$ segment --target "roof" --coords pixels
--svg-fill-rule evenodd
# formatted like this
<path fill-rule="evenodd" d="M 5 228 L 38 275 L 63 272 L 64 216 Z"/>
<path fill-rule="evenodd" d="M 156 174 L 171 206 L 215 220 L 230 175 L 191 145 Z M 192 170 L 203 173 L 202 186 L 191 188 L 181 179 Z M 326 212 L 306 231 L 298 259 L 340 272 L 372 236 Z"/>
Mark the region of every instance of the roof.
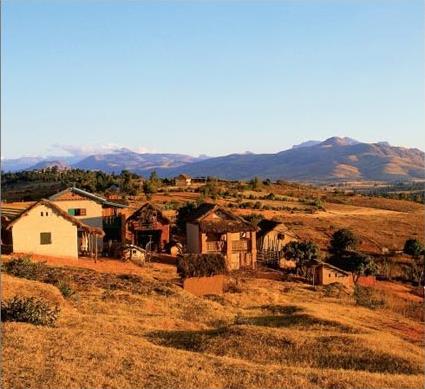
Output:
<path fill-rule="evenodd" d="M 148 202 L 144 204 L 130 215 L 127 219 L 126 222 L 132 219 L 137 217 L 138 214 L 146 208 L 149 208 L 158 212 L 158 213 L 163 220 L 165 222 L 169 224 L 170 223 L 171 223 L 170 219 L 163 214 L 162 210 L 158 207 L 149 202 Z"/>
<path fill-rule="evenodd" d="M 234 232 L 256 231 L 256 227 L 244 219 L 225 209 L 215 204 L 207 203 L 203 203 L 196 209 L 188 220 L 189 223 L 195 224 L 199 224 L 201 232 L 213 232 L 217 233 Z M 227 219 L 222 218 L 203 220 L 209 215 L 213 213 L 221 213 L 227 217 Z"/>
<path fill-rule="evenodd" d="M 15 219 L 19 216 L 29 207 L 35 203 L 33 202 L 15 202 L 13 203 L 2 203 L 1 206 L 1 216 L 3 220 L 7 222 Z"/>
<path fill-rule="evenodd" d="M 313 262 L 317 265 L 315 266 L 322 266 L 328 268 L 329 268 L 338 272 L 342 273 L 346 275 L 350 275 L 350 273 L 339 268 L 328 263 L 318 260 L 313 259 L 311 262 Z"/>
<path fill-rule="evenodd" d="M 191 177 L 186 174 L 181 174 L 179 175 L 175 178 L 187 179 L 191 179 Z"/>
<path fill-rule="evenodd" d="M 75 225 L 79 228 L 89 233 L 92 233 L 97 235 L 104 236 L 104 232 L 101 228 L 93 227 L 81 222 L 81 221 L 70 215 L 52 202 L 43 198 L 42 200 L 34 203 L 30 206 L 24 210 L 13 220 L 6 226 L 6 229 L 10 229 L 15 223 L 23 217 L 27 215 L 30 211 L 40 205 L 43 205 L 49 208 L 57 214 Z"/>
<path fill-rule="evenodd" d="M 86 191 L 76 187 L 70 187 L 49 197 L 50 198 L 48 199 L 53 201 L 60 197 L 63 194 L 71 192 L 90 199 L 99 203 L 103 205 L 108 206 L 120 208 L 126 208 L 127 206 L 123 204 L 113 202 L 109 201 L 105 198 L 92 193 Z"/>
<path fill-rule="evenodd" d="M 279 233 L 284 233 L 284 234 L 292 237 L 297 238 L 295 234 L 289 230 L 287 226 L 282 222 L 280 221 L 267 219 L 263 219 L 257 225 L 260 230 L 257 234 L 258 238 L 266 235 L 272 231 L 276 231 Z"/>

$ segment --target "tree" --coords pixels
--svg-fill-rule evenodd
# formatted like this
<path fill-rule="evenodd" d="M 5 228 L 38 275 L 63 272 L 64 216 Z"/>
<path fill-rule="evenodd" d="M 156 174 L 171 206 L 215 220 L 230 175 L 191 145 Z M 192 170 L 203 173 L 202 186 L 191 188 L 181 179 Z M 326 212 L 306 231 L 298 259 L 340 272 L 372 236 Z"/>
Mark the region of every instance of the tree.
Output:
<path fill-rule="evenodd" d="M 374 275 L 378 273 L 378 268 L 374 260 L 369 256 L 358 252 L 352 251 L 342 259 L 340 265 L 341 268 L 352 273 L 354 283 L 358 283 L 357 282 L 360 276 L 365 276 Z"/>
<path fill-rule="evenodd" d="M 340 229 L 333 234 L 330 243 L 329 251 L 334 255 L 341 255 L 345 253 L 349 250 L 354 250 L 357 246 L 358 240 L 351 230 L 347 229 Z"/>
<path fill-rule="evenodd" d="M 407 239 L 405 243 L 403 250 L 404 253 L 413 257 L 418 257 L 422 254 L 425 254 L 425 247 L 416 239 Z"/>
<path fill-rule="evenodd" d="M 284 255 L 286 259 L 290 259 L 295 260 L 298 273 L 306 277 L 307 273 L 308 266 L 311 261 L 319 258 L 320 254 L 319 250 L 316 244 L 310 241 L 306 241 L 302 242 L 292 241 L 287 244 L 283 249 Z"/>
<path fill-rule="evenodd" d="M 409 271 L 410 275 L 410 278 L 414 280 L 420 287 L 424 283 L 425 285 L 425 248 L 423 244 L 415 239 L 408 239 L 405 243 L 403 250 L 404 253 L 411 256 L 412 259 Z"/>
<path fill-rule="evenodd" d="M 252 190 L 257 190 L 261 188 L 261 183 L 258 177 L 255 177 L 249 181 L 249 186 L 250 186 Z"/>
<path fill-rule="evenodd" d="M 148 200 L 150 200 L 151 199 L 153 194 L 156 193 L 157 189 L 155 185 L 149 180 L 143 182 L 143 191 Z"/>

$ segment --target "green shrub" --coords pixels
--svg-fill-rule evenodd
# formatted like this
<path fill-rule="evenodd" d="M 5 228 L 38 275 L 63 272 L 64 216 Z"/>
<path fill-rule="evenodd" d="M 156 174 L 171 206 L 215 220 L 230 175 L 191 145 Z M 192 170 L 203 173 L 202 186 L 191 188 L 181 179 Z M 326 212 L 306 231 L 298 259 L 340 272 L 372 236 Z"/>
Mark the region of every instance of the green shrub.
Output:
<path fill-rule="evenodd" d="M 75 293 L 74 291 L 68 282 L 63 280 L 58 281 L 55 286 L 56 286 L 64 297 L 66 298 L 71 296 Z"/>
<path fill-rule="evenodd" d="M 12 260 L 4 264 L 4 270 L 8 273 L 14 276 L 27 279 L 34 280 L 38 280 L 42 279 L 44 274 L 46 273 L 47 267 L 44 263 L 40 263 L 32 262 L 29 257 L 20 257 Z"/>
<path fill-rule="evenodd" d="M 226 273 L 226 265 L 225 258 L 220 254 L 187 254 L 189 255 L 180 256 L 177 261 L 177 271 L 181 278 L 198 277 L 211 276 Z"/>
<path fill-rule="evenodd" d="M 385 302 L 382 298 L 378 298 L 372 287 L 363 287 L 359 285 L 356 285 L 354 291 L 354 298 L 357 305 L 363 306 L 368 308 L 373 309 L 379 308 L 384 306 Z"/>
<path fill-rule="evenodd" d="M 43 325 L 52 326 L 56 322 L 59 312 L 59 307 L 50 307 L 44 300 L 35 298 L 36 297 L 27 298 L 15 296 L 15 297 L 1 304 L 1 317 L 3 321 L 25 322 L 37 325 Z"/>

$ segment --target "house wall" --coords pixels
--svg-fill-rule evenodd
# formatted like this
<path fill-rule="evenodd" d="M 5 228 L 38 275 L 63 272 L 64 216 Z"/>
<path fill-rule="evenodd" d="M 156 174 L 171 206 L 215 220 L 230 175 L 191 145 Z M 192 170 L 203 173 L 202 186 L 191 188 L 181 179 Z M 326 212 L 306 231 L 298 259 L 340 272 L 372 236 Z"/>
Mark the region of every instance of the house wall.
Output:
<path fill-rule="evenodd" d="M 261 248 L 264 250 L 275 250 L 279 251 L 282 250 L 285 245 L 292 241 L 295 241 L 296 239 L 283 232 L 283 233 L 276 230 L 272 230 L 266 234 L 261 238 Z M 284 234 L 284 239 L 278 239 L 279 235 L 281 235 Z"/>
<path fill-rule="evenodd" d="M 199 226 L 191 223 L 186 223 L 186 227 L 187 247 L 189 252 L 192 253 L 201 253 L 200 244 L 199 230 Z"/>
<path fill-rule="evenodd" d="M 102 209 L 102 205 L 92 200 L 78 196 L 75 196 L 74 199 L 69 200 L 57 199 L 52 202 L 56 205 L 68 213 L 68 210 L 74 208 L 82 208 L 86 209 L 86 216 L 73 216 L 77 219 L 88 225 L 93 227 L 97 227 L 103 230 L 103 219 L 102 217 L 103 213 Z M 98 245 L 100 251 L 102 251 L 103 245 L 103 237 L 97 237 Z M 63 195 L 69 197 L 69 193 Z"/>
<path fill-rule="evenodd" d="M 345 275 L 327 267 L 323 266 L 317 266 L 315 273 L 315 285 L 326 285 L 337 282 L 348 286 L 351 284 L 351 278 L 349 275 Z"/>
<path fill-rule="evenodd" d="M 75 218 L 80 220 L 84 223 L 91 226 L 101 228 L 103 227 L 102 216 L 103 212 L 102 209 L 102 205 L 94 201 L 86 199 L 79 199 L 75 200 L 54 200 L 53 202 L 67 213 L 69 209 L 76 208 L 82 208 L 86 209 L 86 216 L 74 216 Z"/>
<path fill-rule="evenodd" d="M 78 258 L 78 248 L 77 227 L 69 221 L 60 216 L 50 208 L 43 205 L 40 205 L 29 211 L 28 215 L 21 217 L 12 227 L 13 251 L 17 253 L 31 253 L 45 255 Z M 40 244 L 40 232 L 51 232 L 52 244 Z M 41 216 L 41 211 L 44 215 L 48 216 Z"/>

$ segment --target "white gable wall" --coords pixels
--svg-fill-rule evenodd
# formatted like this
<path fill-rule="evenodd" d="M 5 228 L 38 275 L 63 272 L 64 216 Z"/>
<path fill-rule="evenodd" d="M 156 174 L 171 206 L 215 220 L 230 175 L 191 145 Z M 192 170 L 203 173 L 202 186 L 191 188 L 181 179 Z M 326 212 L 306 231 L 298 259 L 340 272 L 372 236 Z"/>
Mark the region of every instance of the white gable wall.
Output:
<path fill-rule="evenodd" d="M 41 204 L 30 210 L 26 216 L 22 216 L 12 227 L 13 251 L 17 253 L 30 253 L 44 255 L 67 257 L 78 258 L 78 248 L 77 227 L 69 221 L 60 216 L 50 208 Z M 40 244 L 40 232 L 51 232 L 51 244 Z M 43 211 L 43 216 L 40 215 Z"/>

